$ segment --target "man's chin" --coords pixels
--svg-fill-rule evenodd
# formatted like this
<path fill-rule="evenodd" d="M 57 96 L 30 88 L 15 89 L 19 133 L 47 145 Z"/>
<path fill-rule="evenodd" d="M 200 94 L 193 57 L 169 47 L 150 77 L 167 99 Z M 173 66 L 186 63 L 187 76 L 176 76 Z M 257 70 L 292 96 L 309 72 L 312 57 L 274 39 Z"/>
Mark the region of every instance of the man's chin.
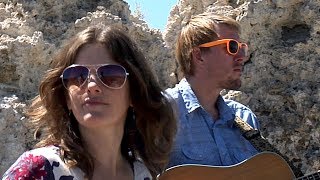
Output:
<path fill-rule="evenodd" d="M 233 90 L 239 90 L 241 87 L 241 80 L 235 80 L 237 81 L 233 81 L 229 83 L 227 88 L 224 89 Z"/>

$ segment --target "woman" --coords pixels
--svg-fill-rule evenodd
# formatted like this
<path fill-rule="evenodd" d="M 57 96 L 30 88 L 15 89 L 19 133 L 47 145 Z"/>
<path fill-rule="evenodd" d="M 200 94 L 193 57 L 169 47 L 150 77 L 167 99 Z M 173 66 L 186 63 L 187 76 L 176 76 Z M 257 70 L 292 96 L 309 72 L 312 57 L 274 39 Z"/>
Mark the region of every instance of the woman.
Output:
<path fill-rule="evenodd" d="M 129 179 L 150 179 L 163 171 L 168 161 L 169 154 L 176 129 L 176 122 L 172 107 L 165 97 L 143 55 L 129 37 L 120 30 L 109 27 L 89 27 L 75 36 L 62 50 L 53 61 L 52 68 L 46 74 L 39 88 L 40 94 L 34 99 L 28 112 L 36 131 L 38 137 L 41 133 L 42 140 L 35 146 L 38 148 L 25 152 L 4 174 L 3 179 L 16 179 L 20 178 L 33 179 Z"/>

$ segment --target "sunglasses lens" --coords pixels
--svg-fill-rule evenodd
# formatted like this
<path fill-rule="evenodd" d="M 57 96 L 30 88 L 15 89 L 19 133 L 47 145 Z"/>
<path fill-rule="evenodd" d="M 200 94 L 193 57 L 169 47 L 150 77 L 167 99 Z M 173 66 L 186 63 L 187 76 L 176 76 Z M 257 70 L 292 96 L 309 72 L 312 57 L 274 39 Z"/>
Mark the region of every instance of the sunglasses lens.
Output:
<path fill-rule="evenodd" d="M 79 87 L 84 84 L 88 76 L 89 72 L 89 71 L 86 67 L 82 66 L 72 66 L 74 67 L 69 67 L 64 70 L 62 77 L 63 85 L 67 88 L 71 86 L 75 86 Z"/>
<path fill-rule="evenodd" d="M 229 43 L 229 49 L 230 53 L 236 54 L 238 51 L 239 47 L 238 46 L 238 42 L 233 40 L 230 40 Z"/>
<path fill-rule="evenodd" d="M 127 76 L 125 69 L 121 66 L 117 65 L 106 65 L 99 67 L 97 70 L 97 74 L 101 81 L 108 87 L 113 89 L 117 89 L 121 88 L 124 84 L 126 80 L 126 76 Z"/>

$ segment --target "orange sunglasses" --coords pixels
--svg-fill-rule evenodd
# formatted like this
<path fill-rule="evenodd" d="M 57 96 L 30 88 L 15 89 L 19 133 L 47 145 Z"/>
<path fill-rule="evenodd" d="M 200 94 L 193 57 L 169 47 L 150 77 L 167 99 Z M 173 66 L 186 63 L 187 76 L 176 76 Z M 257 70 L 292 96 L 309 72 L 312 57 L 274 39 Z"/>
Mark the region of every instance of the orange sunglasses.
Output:
<path fill-rule="evenodd" d="M 240 48 L 243 48 L 246 58 L 248 55 L 248 45 L 245 43 L 241 43 L 236 40 L 232 39 L 220 39 L 222 40 L 218 40 L 206 43 L 199 45 L 199 47 L 211 47 L 216 46 L 222 44 L 227 44 L 227 52 L 232 55 L 236 55 L 239 51 Z"/>

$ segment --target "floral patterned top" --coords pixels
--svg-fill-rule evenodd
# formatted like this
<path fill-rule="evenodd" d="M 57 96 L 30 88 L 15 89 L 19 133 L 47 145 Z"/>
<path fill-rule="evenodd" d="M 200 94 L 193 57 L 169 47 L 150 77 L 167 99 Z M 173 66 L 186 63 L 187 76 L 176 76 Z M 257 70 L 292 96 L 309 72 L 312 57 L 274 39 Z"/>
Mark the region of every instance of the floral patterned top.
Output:
<path fill-rule="evenodd" d="M 39 148 L 23 153 L 18 159 L 5 173 L 2 178 L 2 180 L 36 180 L 40 179 L 45 180 L 84 180 L 84 173 L 78 168 L 68 168 L 59 155 L 59 147 L 52 146 L 45 147 Z M 144 164 L 140 161 L 136 161 L 133 163 L 134 173 L 134 180 L 151 180 L 152 176 Z"/>

